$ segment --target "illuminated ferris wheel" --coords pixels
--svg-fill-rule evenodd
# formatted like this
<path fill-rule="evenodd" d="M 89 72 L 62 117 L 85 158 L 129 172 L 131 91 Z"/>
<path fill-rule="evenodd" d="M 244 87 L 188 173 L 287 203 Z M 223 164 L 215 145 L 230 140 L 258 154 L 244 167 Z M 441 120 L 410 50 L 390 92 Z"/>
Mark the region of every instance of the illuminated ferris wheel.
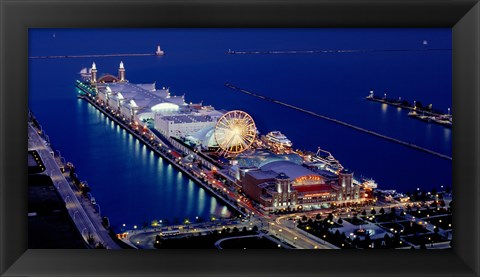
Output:
<path fill-rule="evenodd" d="M 256 129 L 255 124 L 251 116 L 245 112 L 236 110 L 225 113 L 220 119 L 219 119 L 215 127 L 214 136 L 217 143 L 222 151 L 227 154 L 238 154 L 248 149 L 254 141 L 256 134 Z"/>

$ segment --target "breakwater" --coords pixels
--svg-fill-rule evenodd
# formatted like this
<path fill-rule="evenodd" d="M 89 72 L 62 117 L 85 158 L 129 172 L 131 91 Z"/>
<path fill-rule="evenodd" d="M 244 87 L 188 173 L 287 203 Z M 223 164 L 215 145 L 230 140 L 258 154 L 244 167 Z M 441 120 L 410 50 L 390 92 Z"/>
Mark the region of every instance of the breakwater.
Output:
<path fill-rule="evenodd" d="M 92 58 L 113 57 L 130 57 L 151 56 L 156 56 L 156 54 L 154 53 L 131 53 L 129 54 L 96 54 L 76 55 L 57 55 L 37 56 L 31 56 L 27 58 L 32 59 L 55 59 L 74 58 Z"/>
<path fill-rule="evenodd" d="M 274 50 L 252 51 L 236 51 L 229 49 L 225 54 L 316 54 L 337 53 L 358 53 L 381 52 L 416 52 L 421 51 L 419 52 L 432 51 L 451 51 L 451 49 L 445 48 L 421 48 L 419 49 L 335 49 L 313 50 Z"/>
<path fill-rule="evenodd" d="M 393 142 L 418 150 L 428 153 L 447 160 L 452 160 L 452 157 L 445 155 L 423 147 L 407 142 L 384 135 L 361 127 L 329 117 L 320 114 L 286 103 L 261 95 L 243 89 L 228 83 L 223 84 L 229 88 L 233 90 L 237 91 L 271 102 L 305 113 L 340 125 L 345 126 L 364 133 L 371 135 Z"/>

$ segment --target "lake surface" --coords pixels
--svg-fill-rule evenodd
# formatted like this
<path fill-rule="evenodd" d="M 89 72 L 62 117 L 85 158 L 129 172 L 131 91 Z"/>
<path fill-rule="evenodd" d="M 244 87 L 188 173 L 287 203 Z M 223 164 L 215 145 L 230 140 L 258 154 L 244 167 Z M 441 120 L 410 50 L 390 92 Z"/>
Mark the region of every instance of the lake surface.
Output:
<path fill-rule="evenodd" d="M 78 99 L 73 85 L 81 68 L 90 67 L 95 60 L 99 73 L 116 73 L 120 59 L 125 63 L 127 79 L 134 83 L 156 83 L 158 87 L 167 86 L 176 95 L 185 95 L 187 102 L 201 102 L 224 110 L 241 109 L 252 115 L 260 132 L 264 134 L 273 130 L 280 130 L 292 140 L 295 148 L 315 151 L 319 147 L 329 151 L 357 176 L 361 175 L 375 179 L 381 189 L 395 189 L 406 192 L 419 188 L 428 190 L 452 185 L 452 162 L 438 157 L 375 137 L 226 88 L 224 82 L 279 100 L 447 155 L 452 156 L 452 129 L 408 118 L 407 111 L 364 100 L 372 88 L 376 95 L 419 101 L 445 111 L 452 106 L 452 92 L 451 29 L 70 29 L 31 29 L 29 35 L 29 56 L 129 53 L 153 53 L 159 42 L 166 56 L 57 59 L 29 59 L 29 105 L 50 137 L 52 143 L 67 160 L 74 163 L 82 180 L 87 180 L 103 214 L 108 215 L 114 226 L 140 224 L 156 219 L 181 220 L 187 218 L 231 215 L 228 208 L 148 149 L 86 102 Z M 338 53 L 259 55 L 226 55 L 228 49 L 239 51 L 298 50 L 405 50 Z"/>

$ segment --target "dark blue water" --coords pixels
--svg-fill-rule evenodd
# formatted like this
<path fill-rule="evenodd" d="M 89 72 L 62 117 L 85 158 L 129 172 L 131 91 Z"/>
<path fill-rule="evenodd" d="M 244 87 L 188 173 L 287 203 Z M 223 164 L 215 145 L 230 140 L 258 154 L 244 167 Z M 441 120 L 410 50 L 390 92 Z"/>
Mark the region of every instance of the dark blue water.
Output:
<path fill-rule="evenodd" d="M 381 188 L 408 191 L 418 188 L 429 189 L 443 185 L 451 186 L 452 162 L 384 140 L 228 89 L 223 84 L 227 81 L 237 86 L 286 102 L 451 156 L 452 130 L 443 127 L 408 118 L 406 111 L 364 100 L 372 88 L 379 96 L 386 92 L 389 98 L 399 97 L 411 101 L 415 100 L 445 111 L 452 107 L 451 86 L 451 51 L 417 51 L 268 55 L 225 55 L 226 50 L 308 50 L 331 49 L 451 49 L 451 29 L 235 29 L 61 30 L 29 30 L 29 55 L 109 54 L 114 53 L 152 53 L 159 42 L 167 54 L 162 57 L 129 57 L 120 59 L 125 63 L 127 79 L 134 83 L 145 83 L 157 81 L 157 87 L 168 86 L 175 95 L 186 94 L 187 101 L 198 102 L 202 100 L 218 109 L 241 109 L 252 115 L 261 133 L 279 129 L 292 140 L 295 148 L 315 151 L 318 146 L 330 151 L 347 167 L 355 172 L 375 179 Z M 109 215 L 114 223 L 139 224 L 144 221 L 166 218 L 170 220 L 213 215 L 229 215 L 228 210 L 203 190 L 199 188 L 86 103 L 76 99 L 73 84 L 80 69 L 91 65 L 93 58 L 76 59 L 34 59 L 29 62 L 29 104 L 50 136 L 53 144 L 78 168 L 80 176 L 89 182 L 104 214 Z M 100 73 L 116 73 L 120 58 L 96 58 L 95 62 Z"/>

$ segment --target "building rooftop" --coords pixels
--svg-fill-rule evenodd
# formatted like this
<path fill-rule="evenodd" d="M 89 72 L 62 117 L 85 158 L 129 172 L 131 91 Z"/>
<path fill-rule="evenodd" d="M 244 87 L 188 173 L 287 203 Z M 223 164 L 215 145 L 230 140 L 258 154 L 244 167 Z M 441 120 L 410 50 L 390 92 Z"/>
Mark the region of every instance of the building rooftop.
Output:
<path fill-rule="evenodd" d="M 252 166 L 259 167 L 259 168 L 273 162 L 280 161 L 289 161 L 296 164 L 300 164 L 304 161 L 300 156 L 294 153 L 290 154 L 276 154 L 266 150 L 257 150 L 251 154 L 242 154 L 238 156 L 236 160 L 238 161 L 239 166 L 251 167 Z"/>
<path fill-rule="evenodd" d="M 321 176 L 310 170 L 300 165 L 294 163 L 290 161 L 277 161 L 266 164 L 260 168 L 263 170 L 271 170 L 278 173 L 284 173 L 289 177 L 292 179 L 295 179 L 306 176 L 316 176 L 320 178 L 321 178 Z"/>
<path fill-rule="evenodd" d="M 179 106 L 185 105 L 185 102 L 183 96 L 170 96 L 170 95 L 167 89 L 155 90 L 155 84 L 134 84 L 126 82 L 117 82 L 113 83 L 97 84 L 97 88 L 101 91 L 111 91 L 113 95 L 112 96 L 117 98 L 124 99 L 128 101 L 133 100 L 138 107 L 147 107 L 151 108 L 158 104 L 165 103 L 170 103 Z"/>
<path fill-rule="evenodd" d="M 177 124 L 180 123 L 184 123 L 205 122 L 213 122 L 214 120 L 213 118 L 207 115 L 208 116 L 189 114 L 174 114 L 176 115 L 162 116 L 162 120 L 163 119 L 167 121 L 172 121 Z"/>
<path fill-rule="evenodd" d="M 255 171 L 250 171 L 245 174 L 248 175 L 258 180 L 262 180 L 273 179 L 277 177 L 278 175 L 278 173 L 274 171 L 270 170 L 265 170 L 267 171 L 262 170 L 259 170 Z"/>

